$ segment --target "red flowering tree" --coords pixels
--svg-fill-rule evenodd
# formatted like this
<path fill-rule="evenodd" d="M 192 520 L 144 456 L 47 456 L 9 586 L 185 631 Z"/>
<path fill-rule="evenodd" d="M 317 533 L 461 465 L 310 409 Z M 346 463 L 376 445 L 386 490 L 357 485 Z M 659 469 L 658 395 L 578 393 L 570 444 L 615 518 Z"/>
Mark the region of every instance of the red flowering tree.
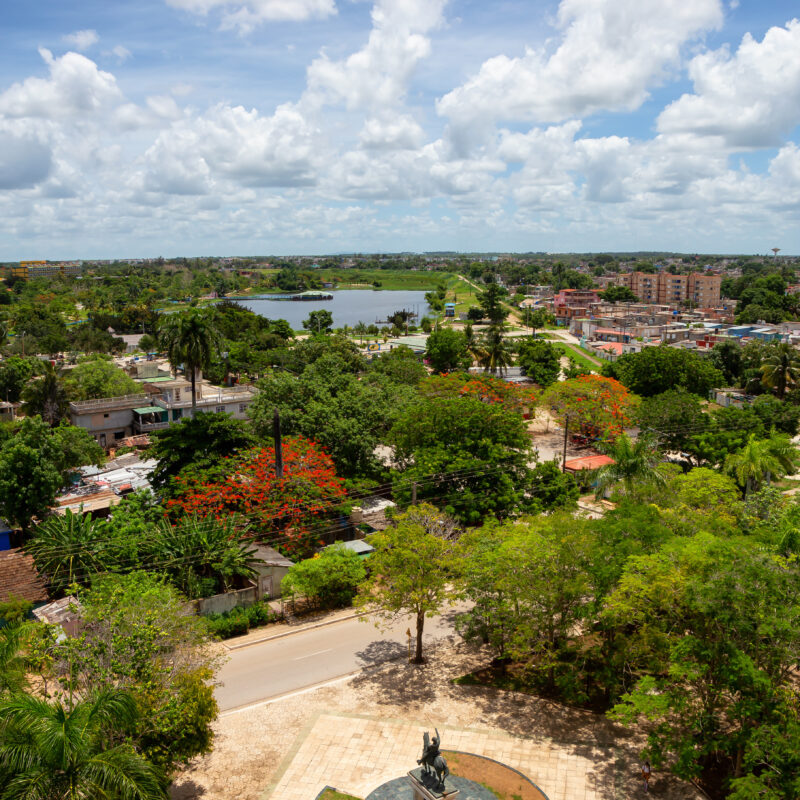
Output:
<path fill-rule="evenodd" d="M 503 404 L 506 409 L 522 413 L 527 419 L 536 404 L 535 391 L 529 386 L 510 383 L 500 378 L 484 374 L 447 373 L 449 374 L 432 376 L 421 382 L 418 389 L 424 397 L 472 397 L 490 404 Z"/>
<path fill-rule="evenodd" d="M 631 422 L 633 412 L 639 404 L 639 398 L 630 392 L 617 380 L 596 375 L 586 375 L 554 384 L 543 395 L 541 403 L 551 414 L 559 425 L 564 426 L 568 417 L 570 429 L 603 441 L 614 441 Z"/>
<path fill-rule="evenodd" d="M 322 534 L 330 525 L 330 517 L 346 498 L 343 480 L 337 476 L 332 460 L 317 444 L 303 437 L 286 437 L 283 442 L 283 477 L 276 478 L 274 448 L 257 448 L 242 455 L 223 460 L 223 469 L 214 473 L 223 477 L 206 480 L 196 477 L 177 477 L 173 479 L 175 497 L 166 504 L 172 514 L 186 514 L 222 519 L 236 513 L 248 520 L 255 538 L 275 546 L 288 555 L 305 557 L 311 554 L 316 546 L 323 543 Z"/>

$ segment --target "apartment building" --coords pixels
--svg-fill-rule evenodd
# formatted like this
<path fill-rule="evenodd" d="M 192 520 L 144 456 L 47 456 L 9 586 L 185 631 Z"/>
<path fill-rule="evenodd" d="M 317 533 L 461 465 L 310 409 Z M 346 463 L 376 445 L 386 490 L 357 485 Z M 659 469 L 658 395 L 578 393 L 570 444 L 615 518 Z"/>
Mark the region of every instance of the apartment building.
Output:
<path fill-rule="evenodd" d="M 592 290 L 563 289 L 556 294 L 553 299 L 554 314 L 559 321 L 568 321 L 574 318 L 588 315 L 592 304 L 598 303 L 600 299 L 597 292 Z"/>
<path fill-rule="evenodd" d="M 652 273 L 632 272 L 620 275 L 618 279 L 619 285 L 626 286 L 643 302 L 676 305 L 682 303 L 691 303 L 702 308 L 718 306 L 720 302 L 721 275 L 694 273 L 687 275 L 676 275 L 669 273 Z"/>
<path fill-rule="evenodd" d="M 23 261 L 16 265 L 11 267 L 10 274 L 14 277 L 29 279 L 40 277 L 52 277 L 64 275 L 73 276 L 81 275 L 82 271 L 82 266 L 81 262 L 58 262 L 36 261 Z"/>

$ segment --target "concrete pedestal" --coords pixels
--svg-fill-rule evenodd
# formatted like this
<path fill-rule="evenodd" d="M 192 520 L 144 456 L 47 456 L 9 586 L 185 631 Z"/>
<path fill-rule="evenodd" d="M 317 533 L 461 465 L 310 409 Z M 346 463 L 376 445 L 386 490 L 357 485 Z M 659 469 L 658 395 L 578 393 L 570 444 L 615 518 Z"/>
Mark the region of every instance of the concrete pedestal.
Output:
<path fill-rule="evenodd" d="M 420 767 L 409 772 L 408 775 L 414 794 L 414 800 L 453 800 L 459 794 L 459 790 L 456 788 L 445 778 L 444 789 L 440 788 L 438 780 L 435 774 L 427 772 Z"/>

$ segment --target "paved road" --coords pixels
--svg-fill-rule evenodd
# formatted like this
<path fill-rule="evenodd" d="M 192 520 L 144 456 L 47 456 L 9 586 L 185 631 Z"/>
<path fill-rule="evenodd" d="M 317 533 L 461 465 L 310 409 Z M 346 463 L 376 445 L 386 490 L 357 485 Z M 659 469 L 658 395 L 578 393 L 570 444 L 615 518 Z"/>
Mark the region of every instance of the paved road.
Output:
<path fill-rule="evenodd" d="M 410 617 L 398 622 L 388 631 L 379 630 L 370 622 L 351 619 L 231 651 L 227 662 L 219 672 L 216 696 L 221 711 L 234 709 L 343 676 L 365 667 L 407 654 L 407 638 L 404 631 L 415 628 Z M 452 613 L 425 621 L 424 646 L 453 633 Z"/>

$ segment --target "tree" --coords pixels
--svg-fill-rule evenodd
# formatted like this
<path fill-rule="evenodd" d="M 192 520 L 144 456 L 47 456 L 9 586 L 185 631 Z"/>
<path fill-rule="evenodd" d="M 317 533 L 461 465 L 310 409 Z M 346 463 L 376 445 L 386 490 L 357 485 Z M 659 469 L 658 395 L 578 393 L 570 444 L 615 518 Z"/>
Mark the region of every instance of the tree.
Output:
<path fill-rule="evenodd" d="M 321 552 L 312 558 L 302 560 L 291 567 L 281 583 L 281 591 L 284 596 L 302 596 L 314 603 L 326 608 L 335 608 L 349 605 L 356 593 L 359 585 L 367 575 L 363 558 L 337 542 L 336 546 L 324 548 Z"/>
<path fill-rule="evenodd" d="M 713 363 L 724 375 L 725 384 L 729 386 L 736 385 L 741 378 L 743 369 L 742 347 L 738 341 L 732 341 L 728 340 L 715 344 L 711 351 L 711 359 Z"/>
<path fill-rule="evenodd" d="M 99 398 L 116 397 L 139 393 L 142 387 L 108 358 L 97 357 L 92 359 L 83 361 L 71 370 L 64 382 L 66 391 L 72 400 L 83 400 Z"/>
<path fill-rule="evenodd" d="M 25 387 L 35 374 L 37 369 L 41 368 L 42 362 L 35 358 L 24 358 L 16 356 L 12 356 L 0 362 L 0 399 L 9 402 L 18 402 Z"/>
<path fill-rule="evenodd" d="M 354 604 L 375 617 L 390 622 L 409 614 L 415 618 L 416 641 L 414 663 L 424 663 L 422 644 L 425 618 L 435 616 L 454 595 L 448 583 L 447 560 L 452 546 L 446 541 L 425 531 L 422 525 L 405 521 L 380 533 L 373 534 L 368 540 L 376 549 L 370 556 L 370 575 L 360 587 Z"/>
<path fill-rule="evenodd" d="M 63 596 L 74 583 L 88 585 L 93 575 L 104 570 L 106 566 L 97 540 L 102 538 L 103 523 L 93 520 L 89 514 L 75 513 L 68 509 L 63 516 L 55 514 L 38 525 L 25 549 L 34 559 L 37 571 L 47 580 L 52 596 Z"/>
<path fill-rule="evenodd" d="M 159 462 L 152 472 L 150 480 L 153 488 L 161 492 L 169 489 L 172 479 L 188 468 L 201 472 L 216 466 L 221 458 L 225 458 L 252 447 L 256 440 L 247 423 L 222 413 L 200 413 L 195 416 L 183 418 L 180 422 L 153 434 L 149 455 Z"/>
<path fill-rule="evenodd" d="M 128 740 L 168 777 L 196 756 L 210 751 L 213 738 L 212 724 L 218 712 L 211 682 L 220 659 L 208 648 L 206 628 L 201 619 L 186 613 L 186 600 L 178 591 L 153 574 L 140 571 L 124 575 L 96 576 L 91 589 L 80 593 L 82 626 L 76 636 L 61 640 L 53 646 L 53 672 L 78 697 L 93 691 L 128 691 L 140 713 L 135 720 L 126 722 L 123 732 Z"/>
<path fill-rule="evenodd" d="M 800 376 L 800 353 L 787 343 L 778 343 L 772 353 L 762 362 L 760 369 L 762 376 L 762 382 L 765 388 L 774 389 L 778 399 L 783 399 L 787 390 L 795 386 Z"/>
<path fill-rule="evenodd" d="M 163 316 L 159 329 L 159 340 L 174 371 L 181 364 L 191 380 L 192 400 L 192 416 L 196 414 L 197 405 L 196 398 L 196 379 L 198 370 L 208 370 L 214 357 L 221 351 L 221 338 L 212 318 L 207 312 L 195 309 L 189 311 Z"/>
<path fill-rule="evenodd" d="M 605 290 L 597 294 L 604 301 L 613 303 L 620 302 L 639 302 L 639 299 L 628 286 L 610 286 Z"/>
<path fill-rule="evenodd" d="M 136 723 L 137 711 L 134 701 L 126 692 L 102 691 L 75 702 L 66 704 L 60 699 L 49 701 L 21 693 L 0 703 L 0 796 L 7 798 L 47 798 L 51 800 L 72 800 L 79 797 L 102 797 L 123 800 L 165 800 L 167 796 L 160 773 L 129 744 L 121 743 L 121 732 Z"/>
<path fill-rule="evenodd" d="M 471 360 L 467 350 L 467 343 L 463 333 L 446 328 L 442 328 L 431 333 L 428 337 L 425 356 L 433 371 L 437 373 L 446 373 L 451 371 L 468 369 L 471 364 Z"/>
<path fill-rule="evenodd" d="M 615 362 L 604 364 L 603 375 L 616 378 L 631 391 L 640 396 L 649 397 L 672 389 L 683 388 L 689 392 L 706 398 L 711 388 L 723 386 L 724 376 L 714 365 L 710 359 L 696 353 L 662 344 L 657 347 L 646 347 L 641 352 L 621 355 Z"/>
<path fill-rule="evenodd" d="M 28 383 L 22 391 L 23 409 L 24 413 L 30 417 L 38 415 L 52 427 L 58 424 L 65 416 L 68 405 L 67 394 L 56 368 L 49 362 L 42 362 L 44 366 L 42 374 Z"/>
<path fill-rule="evenodd" d="M 39 430 L 33 428 L 22 430 L 0 447 L 0 513 L 10 524 L 18 526 L 26 532 L 33 517 L 43 515 L 53 503 L 57 492 L 62 484 L 62 475 L 58 468 L 58 454 L 54 452 L 51 441 Z"/>
<path fill-rule="evenodd" d="M 508 342 L 503 338 L 502 325 L 492 324 L 480 344 L 478 350 L 478 363 L 487 373 L 503 375 L 509 366 L 513 364 L 514 356 Z"/>
<path fill-rule="evenodd" d="M 302 322 L 303 328 L 315 334 L 326 334 L 331 333 L 333 326 L 333 315 L 328 309 L 322 309 L 310 312 L 308 318 Z"/>
<path fill-rule="evenodd" d="M 529 494 L 537 502 L 539 512 L 547 512 L 556 509 L 568 509 L 575 508 L 581 491 L 572 475 L 561 471 L 560 466 L 556 461 L 546 461 L 539 464 L 532 470 Z"/>
<path fill-rule="evenodd" d="M 537 308 L 532 311 L 526 309 L 525 318 L 525 324 L 533 330 L 531 330 L 532 336 L 535 336 L 536 330 L 544 328 L 555 323 L 555 320 L 552 314 L 544 308 Z"/>
<path fill-rule="evenodd" d="M 272 439 L 274 411 L 279 410 L 282 432 L 291 435 L 302 435 L 324 446 L 341 474 L 347 477 L 376 475 L 381 469 L 374 452 L 377 445 L 383 442 L 388 431 L 400 412 L 413 396 L 413 389 L 407 385 L 394 383 L 380 372 L 370 372 L 361 378 L 348 372 L 345 363 L 337 356 L 328 354 L 306 367 L 299 379 L 282 372 L 271 372 L 259 382 L 259 395 L 249 409 L 254 430 L 260 438 Z"/>
<path fill-rule="evenodd" d="M 21 624 L 22 620 L 14 617 L 18 609 L 23 608 L 26 616 L 32 607 L 32 603 L 23 604 L 27 602 L 13 596 L 1 604 L 0 617 L 6 624 L 0 628 L 0 700 L 6 695 L 23 691 L 27 685 L 27 665 L 26 660 L 20 651 L 23 631 Z"/>
<path fill-rule="evenodd" d="M 697 396 L 682 389 L 676 389 L 646 398 L 640 405 L 636 416 L 641 429 L 653 432 L 668 450 L 682 450 L 691 436 L 702 432 L 710 423 L 709 417 L 705 414 L 701 401 Z"/>
<path fill-rule="evenodd" d="M 493 325 L 502 324 L 509 314 L 502 301 L 507 295 L 507 291 L 498 284 L 494 282 L 490 282 L 485 291 L 479 295 L 478 301 L 484 315 Z"/>
<path fill-rule="evenodd" d="M 598 496 L 606 489 L 621 483 L 627 495 L 633 495 L 638 484 L 645 483 L 664 484 L 664 478 L 658 469 L 661 458 L 655 438 L 643 432 L 635 441 L 623 433 L 615 441 L 609 453 L 614 462 L 599 469 L 596 476 L 596 484 Z"/>
<path fill-rule="evenodd" d="M 570 430 L 583 432 L 587 436 L 612 442 L 630 424 L 638 404 L 638 398 L 616 380 L 596 375 L 587 375 L 552 385 L 541 398 L 541 403 L 562 427 L 568 425 Z"/>
<path fill-rule="evenodd" d="M 205 597 L 232 590 L 235 579 L 249 579 L 255 576 L 255 549 L 246 537 L 246 530 L 234 514 L 221 519 L 188 515 L 179 519 L 175 525 L 164 519 L 150 534 L 149 557 L 144 564 L 156 571 L 164 571 L 176 587 L 190 598 Z"/>
<path fill-rule="evenodd" d="M 418 355 L 407 346 L 399 346 L 381 354 L 370 363 L 369 371 L 377 372 L 387 376 L 393 383 L 414 386 L 418 385 L 421 380 L 427 376 L 427 372 Z"/>
<path fill-rule="evenodd" d="M 553 383 L 558 379 L 560 371 L 560 354 L 550 342 L 531 337 L 520 340 L 518 362 L 524 374 L 540 386 L 545 388 Z"/>
<path fill-rule="evenodd" d="M 464 524 L 478 522 L 488 515 L 502 517 L 526 508 L 533 502 L 526 494 L 531 482 L 530 459 L 531 442 L 521 414 L 498 403 L 487 403 L 473 396 L 428 396 L 424 395 L 407 407 L 389 434 L 389 441 L 395 445 L 395 457 L 401 468 L 395 476 L 395 494 L 402 502 L 409 499 L 412 486 L 416 484 L 418 499 L 440 498 L 446 512 Z"/>
<path fill-rule="evenodd" d="M 728 455 L 725 460 L 724 468 L 727 473 L 733 476 L 744 489 L 745 498 L 753 490 L 758 490 L 763 482 L 769 483 L 773 477 L 777 478 L 794 471 L 800 458 L 800 454 L 788 435 L 782 434 L 774 434 L 768 439 L 758 439 L 751 433 L 743 450 Z"/>
<path fill-rule="evenodd" d="M 729 797 L 729 780 L 741 787 L 756 783 L 765 764 L 761 761 L 750 778 L 744 774 L 749 761 L 780 728 L 785 735 L 790 729 L 778 720 L 796 688 L 791 688 L 791 671 L 800 650 L 800 612 L 793 599 L 800 590 L 800 571 L 779 557 L 765 551 L 758 542 L 704 535 L 676 538 L 658 552 L 629 560 L 616 590 L 609 596 L 605 616 L 630 636 L 628 669 L 640 678 L 614 709 L 613 717 L 648 734 L 645 754 L 657 767 L 666 762 L 680 778 L 699 778 L 701 785 L 716 798 Z M 777 738 L 774 758 L 785 759 Z M 792 794 L 772 793 L 762 796 L 788 799 Z M 744 792 L 740 798 L 759 796 Z M 774 779 L 781 783 L 780 771 Z"/>
<path fill-rule="evenodd" d="M 167 509 L 174 514 L 193 514 L 199 517 L 222 520 L 234 513 L 239 513 L 251 524 L 253 536 L 271 542 L 287 554 L 304 556 L 323 543 L 319 528 L 327 515 L 336 511 L 346 497 L 343 481 L 337 477 L 332 459 L 314 443 L 300 436 L 286 436 L 283 441 L 283 476 L 276 477 L 274 448 L 258 448 L 237 456 L 222 460 L 218 474 L 208 479 L 179 476 L 173 480 L 175 497 L 167 502 Z"/>

